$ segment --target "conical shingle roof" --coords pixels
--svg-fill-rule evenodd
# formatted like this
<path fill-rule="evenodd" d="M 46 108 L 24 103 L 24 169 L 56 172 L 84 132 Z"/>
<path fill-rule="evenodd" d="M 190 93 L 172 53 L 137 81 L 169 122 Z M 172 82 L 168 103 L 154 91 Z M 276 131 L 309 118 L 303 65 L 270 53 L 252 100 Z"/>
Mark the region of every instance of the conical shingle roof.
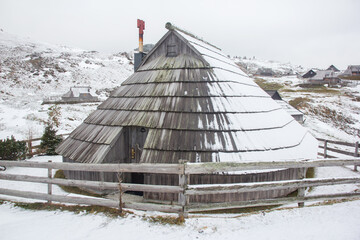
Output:
<path fill-rule="evenodd" d="M 192 162 L 286 160 L 316 158 L 318 143 L 312 135 L 289 115 L 249 77 L 217 48 L 201 40 L 176 29 L 170 29 L 146 57 L 136 72 L 120 85 L 98 109 L 88 116 L 82 124 L 58 147 L 57 152 L 63 156 L 79 162 L 101 163 L 118 141 L 120 133 L 127 127 L 134 126 L 148 128 L 148 133 L 142 151 L 140 162 L 159 163 L 177 163 L 181 158 Z"/>

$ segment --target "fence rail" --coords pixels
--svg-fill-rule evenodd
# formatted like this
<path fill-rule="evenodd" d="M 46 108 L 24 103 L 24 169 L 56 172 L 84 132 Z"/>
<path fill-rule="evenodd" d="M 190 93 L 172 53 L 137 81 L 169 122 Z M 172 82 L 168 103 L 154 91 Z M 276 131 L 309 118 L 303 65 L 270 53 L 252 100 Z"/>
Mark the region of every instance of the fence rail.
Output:
<path fill-rule="evenodd" d="M 313 167 L 360 165 L 360 158 L 349 158 L 347 159 L 321 159 L 298 161 L 286 161 L 278 162 L 272 161 L 253 163 L 189 163 L 180 160 L 178 164 L 91 164 L 69 163 L 10 161 L 1 161 L 1 165 L 9 167 L 43 168 L 49 171 L 48 177 L 39 177 L 24 175 L 0 173 L 0 179 L 4 180 L 32 182 L 48 184 L 48 193 L 38 193 L 0 188 L 0 194 L 28 198 L 44 200 L 50 202 L 73 203 L 77 204 L 98 205 L 117 208 L 126 208 L 177 213 L 185 218 L 189 212 L 260 206 L 274 205 L 286 203 L 299 203 L 300 207 L 304 201 L 351 198 L 360 197 L 360 192 L 312 196 L 305 196 L 304 190 L 308 187 L 324 186 L 344 184 L 360 184 L 360 177 L 342 178 L 302 179 L 265 182 L 222 184 L 190 185 L 189 180 L 191 174 L 205 174 L 234 171 L 289 168 L 303 169 Z M 51 173 L 53 169 L 105 172 L 156 173 L 174 174 L 179 176 L 179 186 L 141 184 L 104 182 L 64 179 L 53 179 Z M 178 194 L 178 202 L 170 205 L 165 203 L 159 204 L 140 202 L 124 202 L 120 195 L 120 200 L 112 200 L 97 198 L 60 196 L 52 194 L 52 184 L 88 188 L 97 188 L 123 192 L 128 191 L 135 191 L 165 193 L 173 193 Z M 266 199 L 242 202 L 212 203 L 189 203 L 189 196 L 211 194 L 239 193 L 259 191 L 280 190 L 282 189 L 300 189 L 297 197 L 285 197 L 273 199 Z"/>
<path fill-rule="evenodd" d="M 35 143 L 41 141 L 41 138 L 33 138 L 31 139 L 21 140 L 21 142 L 25 142 L 27 146 L 28 150 L 28 154 L 31 156 L 35 154 L 37 153 L 35 152 L 34 154 L 33 150 L 38 150 L 40 148 L 40 144 L 39 142 L 36 146 Z M 57 136 L 60 136 L 62 137 L 70 135 L 70 133 L 65 133 L 67 134 L 61 134 Z"/>
<path fill-rule="evenodd" d="M 323 145 L 319 145 L 319 149 L 323 149 L 323 152 L 319 152 L 318 154 L 323 157 L 326 158 L 335 158 L 337 157 L 331 154 L 335 153 L 342 154 L 342 155 L 351 156 L 356 158 L 359 157 L 359 142 L 352 143 L 339 141 L 329 140 L 321 138 L 317 138 Z M 355 148 L 352 151 L 342 149 L 342 146 L 351 147 Z M 354 164 L 354 171 L 357 171 L 357 168 L 358 164 Z M 334 147 L 329 146 L 331 143 Z"/>

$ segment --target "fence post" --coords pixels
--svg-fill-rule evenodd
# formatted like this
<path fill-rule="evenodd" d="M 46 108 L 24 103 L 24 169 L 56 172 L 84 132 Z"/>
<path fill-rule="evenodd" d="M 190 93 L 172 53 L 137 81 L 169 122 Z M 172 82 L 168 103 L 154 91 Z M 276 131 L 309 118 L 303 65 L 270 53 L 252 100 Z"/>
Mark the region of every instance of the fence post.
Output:
<path fill-rule="evenodd" d="M 186 195 L 186 191 L 188 183 L 189 180 L 187 175 L 186 174 L 186 160 L 179 160 L 179 164 L 181 164 L 181 170 L 179 176 L 179 185 L 182 189 L 183 191 L 178 194 L 178 202 L 181 207 L 182 205 L 182 210 L 179 214 L 179 218 L 187 218 L 188 216 L 187 210 L 186 208 L 188 204 L 189 200 L 189 196 Z"/>
<path fill-rule="evenodd" d="M 359 147 L 359 143 L 358 140 L 355 144 L 355 150 L 354 157 L 359 157 L 359 152 L 358 154 Z M 354 171 L 357 171 L 357 165 L 354 165 Z"/>
<path fill-rule="evenodd" d="M 118 186 L 119 190 L 119 213 L 122 214 L 123 214 L 123 201 L 122 197 L 123 193 L 122 184 L 122 173 L 119 173 L 118 171 L 117 176 L 119 184 Z"/>
<path fill-rule="evenodd" d="M 29 155 L 32 156 L 32 142 L 30 138 L 27 142 Z"/>
<path fill-rule="evenodd" d="M 48 168 L 48 178 L 51 179 L 52 179 L 52 169 L 50 165 Z M 48 183 L 48 195 L 52 195 L 52 184 L 50 183 Z M 47 203 L 50 204 L 53 202 L 50 200 L 48 200 Z M 50 163 L 52 163 L 52 161 L 50 160 L 47 161 Z"/>
<path fill-rule="evenodd" d="M 327 146 L 328 140 L 325 140 L 324 143 L 324 158 L 327 158 Z"/>
<path fill-rule="evenodd" d="M 299 173 L 299 179 L 304 179 L 306 175 L 306 168 L 300 168 L 298 169 Z M 303 198 L 305 195 L 305 187 L 301 188 L 298 188 L 298 192 L 297 197 L 299 198 Z M 298 202 L 298 207 L 304 207 L 304 202 Z"/>

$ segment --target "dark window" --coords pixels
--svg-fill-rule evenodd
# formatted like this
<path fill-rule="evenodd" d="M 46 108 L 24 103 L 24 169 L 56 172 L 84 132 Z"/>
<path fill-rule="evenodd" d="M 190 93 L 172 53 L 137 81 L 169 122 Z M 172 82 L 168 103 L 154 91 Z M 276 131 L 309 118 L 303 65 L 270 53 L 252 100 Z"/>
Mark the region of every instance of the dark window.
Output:
<path fill-rule="evenodd" d="M 167 44 L 167 55 L 165 56 L 170 57 L 176 57 L 178 54 L 178 48 L 176 44 Z"/>

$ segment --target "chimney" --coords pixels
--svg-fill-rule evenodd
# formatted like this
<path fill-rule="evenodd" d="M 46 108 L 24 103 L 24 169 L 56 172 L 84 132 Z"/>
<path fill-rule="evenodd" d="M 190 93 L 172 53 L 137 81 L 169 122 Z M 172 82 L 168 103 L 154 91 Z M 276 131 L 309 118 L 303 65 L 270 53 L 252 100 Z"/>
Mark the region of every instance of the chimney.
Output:
<path fill-rule="evenodd" d="M 134 71 L 136 72 L 142 61 L 142 60 L 146 55 L 143 51 L 143 35 L 145 27 L 145 23 L 143 20 L 137 19 L 137 28 L 139 28 L 139 52 L 134 54 Z"/>

